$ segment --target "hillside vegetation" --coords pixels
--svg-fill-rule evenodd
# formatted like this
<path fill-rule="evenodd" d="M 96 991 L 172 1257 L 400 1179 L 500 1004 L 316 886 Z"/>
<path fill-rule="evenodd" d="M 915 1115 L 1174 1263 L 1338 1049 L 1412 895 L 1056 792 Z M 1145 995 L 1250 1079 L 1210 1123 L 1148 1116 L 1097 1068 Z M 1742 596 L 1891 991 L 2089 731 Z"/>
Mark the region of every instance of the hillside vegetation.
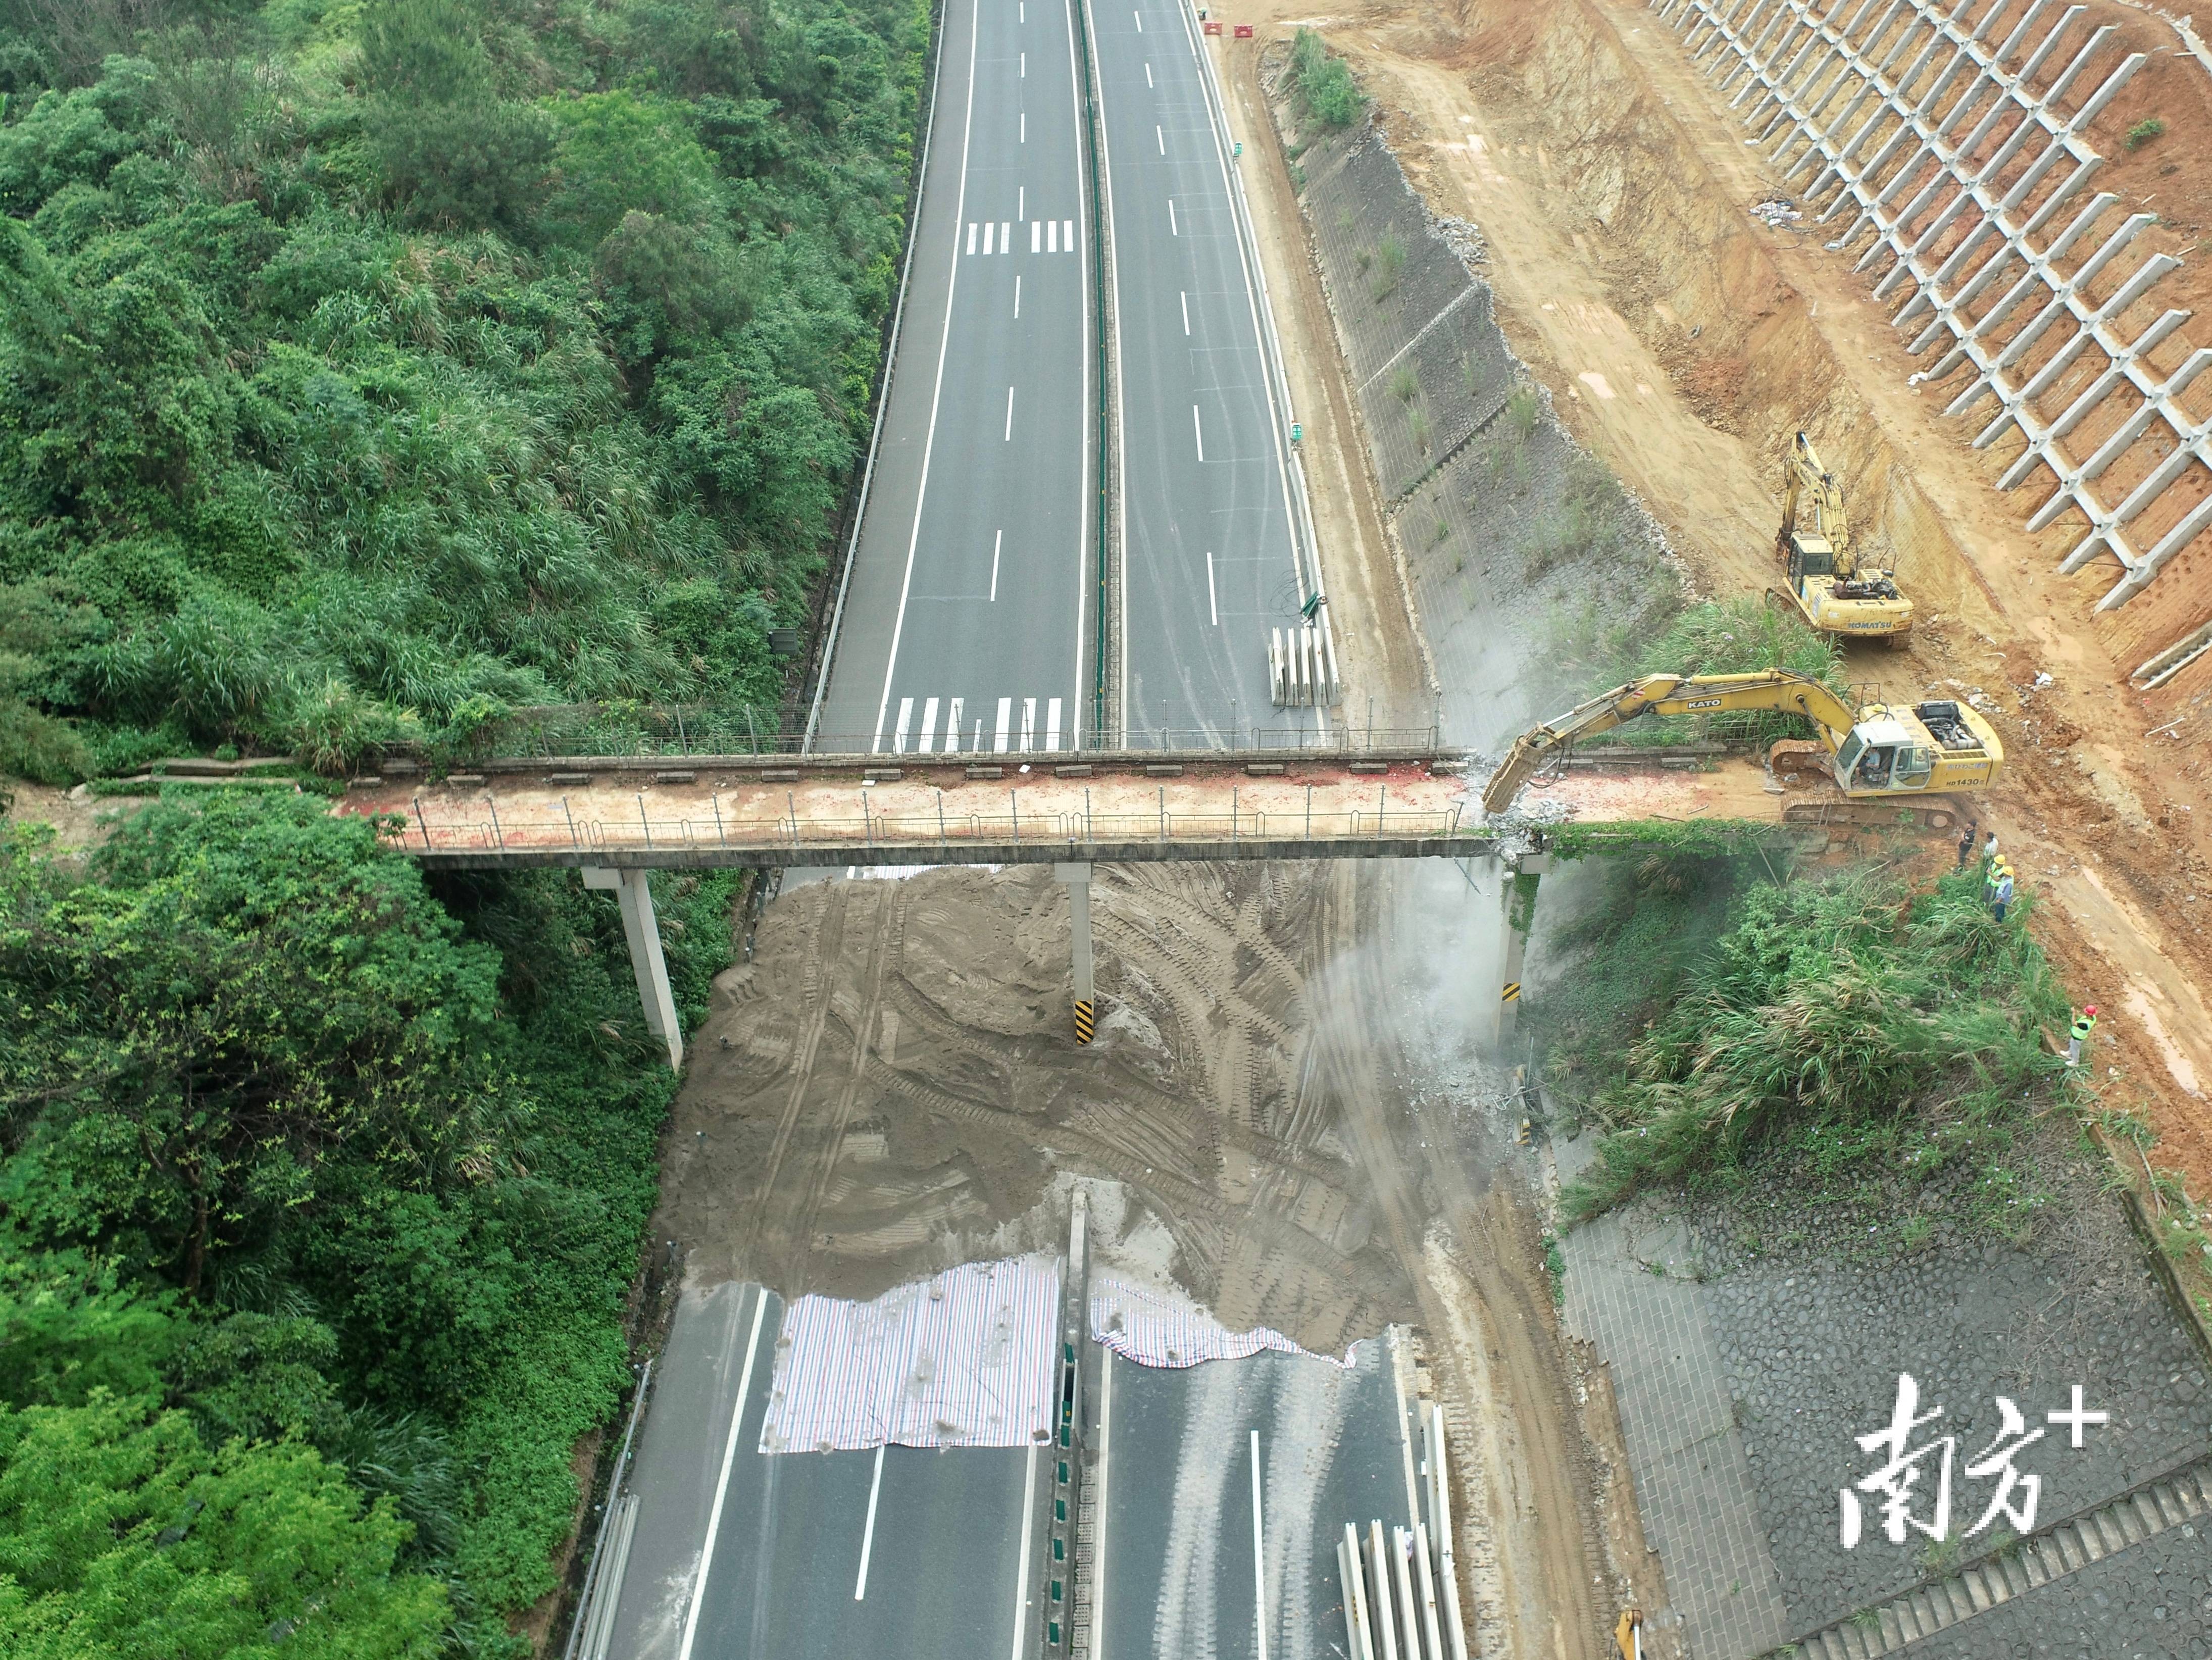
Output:
<path fill-rule="evenodd" d="M 457 746 L 513 710 L 580 699 L 775 704 L 784 690 L 765 633 L 803 618 L 864 420 L 894 272 L 929 14 L 910 0 L 0 0 L 0 769 L 56 781 L 210 745 L 296 754 L 328 772 L 398 738 Z M 549 1590 L 576 1511 L 578 1438 L 609 1420 L 632 1377 L 623 1326 L 672 1079 L 641 1021 L 616 908 L 561 873 L 430 880 L 320 797 L 274 783 L 142 805 L 86 860 L 0 820 L 0 1653 L 24 1657 L 520 1655 L 519 1617 Z M 669 966 L 688 1019 L 729 959 L 737 877 L 657 882 Z"/>
<path fill-rule="evenodd" d="M 766 632 L 802 620 L 864 422 L 899 248 L 928 10 L 912 0 L 0 0 L 0 767 L 56 781 L 183 747 L 234 744 L 343 767 L 367 746 L 406 736 L 456 742 L 514 708 L 589 699 L 776 705 L 783 688 Z"/>
<path fill-rule="evenodd" d="M 1659 949 L 1640 955 L 1627 949 L 1640 926 L 1635 915 L 1595 944 L 1613 982 L 1613 1006 L 1563 1025 L 1553 1064 L 1553 1084 L 1607 1131 L 1590 1171 L 1562 1195 L 1566 1216 L 1577 1221 L 1659 1184 L 1737 1186 L 1755 1180 L 1764 1160 L 1847 1183 L 1877 1172 L 1917 1184 L 1960 1164 L 2002 1202 L 1989 1216 L 2003 1231 L 2024 1231 L 2033 1219 L 2014 1207 L 2004 1156 L 2022 1122 L 2062 1097 L 2064 1067 L 2044 1049 L 2042 1032 L 2063 1030 L 2070 1012 L 2066 995 L 2023 921 L 2034 904 L 2024 897 L 2001 923 L 1984 903 L 1979 868 L 1925 882 L 1869 872 L 1784 883 L 1758 882 L 1729 897 L 1717 938 L 1692 920 L 1681 892 L 1658 895 Z M 1685 932 L 1711 941 L 1685 952 L 1663 942 Z M 1698 893 L 1697 909 L 1711 913 L 1711 894 Z"/>

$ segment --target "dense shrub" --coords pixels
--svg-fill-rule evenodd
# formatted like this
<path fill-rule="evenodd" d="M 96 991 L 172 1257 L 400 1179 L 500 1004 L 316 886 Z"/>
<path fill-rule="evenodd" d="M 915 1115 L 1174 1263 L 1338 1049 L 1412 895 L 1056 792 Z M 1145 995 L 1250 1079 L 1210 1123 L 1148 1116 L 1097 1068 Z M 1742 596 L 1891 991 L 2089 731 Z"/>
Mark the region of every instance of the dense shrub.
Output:
<path fill-rule="evenodd" d="M 1363 115 L 1368 100 L 1358 88 L 1345 61 L 1329 52 L 1317 33 L 1302 27 L 1294 34 L 1291 60 L 1291 78 L 1308 118 L 1326 127 L 1341 129 L 1350 125 Z"/>
<path fill-rule="evenodd" d="M 2064 994 L 2021 919 L 2027 900 L 2000 924 L 1983 902 L 1978 871 L 1920 885 L 1869 873 L 1751 889 L 1734 903 L 1727 931 L 1683 976 L 1664 1006 L 1618 1058 L 1617 1081 L 1595 1091 L 1593 1110 L 1609 1131 L 1589 1175 L 1564 1196 L 1570 1216 L 1581 1217 L 1629 1198 L 1644 1187 L 1737 1172 L 1778 1146 L 1805 1149 L 1828 1165 L 1863 1159 L 1922 1176 L 2002 1128 L 2063 1066 L 2043 1048 L 2040 1028 L 2062 1029 L 2069 1012 Z"/>
<path fill-rule="evenodd" d="M 895 270 L 928 11 L 915 0 L 833 0 L 799 11 L 681 0 L 521 4 L 514 0 L 0 0 L 0 766 L 65 781 L 156 729 L 175 742 L 297 751 L 336 771 L 379 744 L 440 736 L 520 706 L 608 700 L 774 706 L 783 690 L 766 631 L 803 622 L 862 427 Z"/>
<path fill-rule="evenodd" d="M 261 1627 L 308 1602 L 335 1609 L 313 1575 L 366 1573 L 386 1588 L 383 1621 L 503 1643 L 495 1615 L 542 1594 L 575 1499 L 574 1444 L 604 1417 L 629 1379 L 620 1315 L 653 1198 L 657 1134 L 674 1082 L 644 1029 L 614 907 L 557 875 L 459 880 L 435 896 L 365 822 L 327 817 L 313 795 L 229 794 L 147 808 L 125 824 L 85 872 L 50 860 L 27 831 L 0 840 L 0 1647 L 41 1629 L 43 1596 L 9 1558 L 8 1488 L 39 1437 L 159 1445 L 178 1503 L 220 1485 L 304 1506 L 328 1541 Z M 688 1018 L 702 1008 L 711 976 L 727 962 L 733 879 L 665 879 L 659 893 L 667 956 Z M 413 1639 L 365 1635 L 330 1651 L 414 1653 Z M 106 1495 L 86 1504 L 144 1519 L 151 1534 L 177 1519 Z M 131 1551 L 139 1522 L 116 1521 L 118 1549 Z M 5 1574 L 33 1599 L 11 1605 Z"/>

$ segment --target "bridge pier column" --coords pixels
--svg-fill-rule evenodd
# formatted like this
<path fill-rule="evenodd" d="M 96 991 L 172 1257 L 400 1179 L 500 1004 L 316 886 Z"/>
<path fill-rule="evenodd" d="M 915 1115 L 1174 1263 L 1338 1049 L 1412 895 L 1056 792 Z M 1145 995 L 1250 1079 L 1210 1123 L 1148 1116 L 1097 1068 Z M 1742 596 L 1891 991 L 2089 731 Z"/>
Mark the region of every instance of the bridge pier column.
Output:
<path fill-rule="evenodd" d="M 1530 852 L 1514 862 L 1499 861 L 1501 881 L 1501 952 L 1500 989 L 1489 1037 L 1491 1048 L 1502 1052 L 1516 1031 L 1525 952 L 1540 875 L 1550 866 L 1548 854 Z"/>
<path fill-rule="evenodd" d="M 680 1071 L 684 1052 L 681 1028 L 665 965 L 647 870 L 586 866 L 581 873 L 586 890 L 615 891 L 619 902 L 629 954 L 647 1030 L 665 1041 L 672 1071 Z"/>
<path fill-rule="evenodd" d="M 1092 866 L 1087 862 L 1055 864 L 1055 878 L 1068 887 L 1071 914 L 1073 1012 L 1076 1041 L 1080 1045 L 1091 1043 L 1095 1028 L 1095 1004 L 1093 982 L 1093 949 L 1090 909 L 1090 889 Z"/>

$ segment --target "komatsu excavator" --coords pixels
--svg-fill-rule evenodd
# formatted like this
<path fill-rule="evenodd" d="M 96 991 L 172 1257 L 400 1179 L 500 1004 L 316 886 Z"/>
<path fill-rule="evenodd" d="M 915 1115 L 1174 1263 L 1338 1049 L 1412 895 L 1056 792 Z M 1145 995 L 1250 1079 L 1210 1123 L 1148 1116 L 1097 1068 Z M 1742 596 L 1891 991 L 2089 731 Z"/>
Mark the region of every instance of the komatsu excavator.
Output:
<path fill-rule="evenodd" d="M 1787 587 L 1770 589 L 1770 595 L 1792 602 L 1814 629 L 1850 637 L 1885 639 L 1893 648 L 1903 648 L 1912 623 L 1913 604 L 1899 589 L 1893 573 L 1862 565 L 1854 544 L 1839 480 L 1824 469 L 1806 434 L 1796 433 L 1786 467 L 1783 517 L 1777 539 L 1778 553 L 1787 571 Z M 1801 511 L 1811 519 L 1809 528 L 1800 524 Z"/>
<path fill-rule="evenodd" d="M 1785 669 L 1745 673 L 1650 676 L 1609 690 L 1520 737 L 1484 789 L 1483 810 L 1492 816 L 1504 811 L 1547 758 L 1577 739 L 1608 731 L 1641 715 L 1711 713 L 1735 709 L 1791 710 L 1809 717 L 1820 736 L 1817 741 L 1784 739 L 1771 745 L 1767 758 L 1773 773 L 1784 781 L 1832 785 L 1834 790 L 1784 806 L 1784 822 L 1895 823 L 1897 805 L 1920 807 L 1919 820 L 1929 829 L 1948 829 L 1963 808 L 1942 792 L 1984 789 L 1996 783 L 2004 762 L 2002 742 L 1990 725 L 1969 706 L 1949 701 L 1852 708 L 1818 679 Z"/>

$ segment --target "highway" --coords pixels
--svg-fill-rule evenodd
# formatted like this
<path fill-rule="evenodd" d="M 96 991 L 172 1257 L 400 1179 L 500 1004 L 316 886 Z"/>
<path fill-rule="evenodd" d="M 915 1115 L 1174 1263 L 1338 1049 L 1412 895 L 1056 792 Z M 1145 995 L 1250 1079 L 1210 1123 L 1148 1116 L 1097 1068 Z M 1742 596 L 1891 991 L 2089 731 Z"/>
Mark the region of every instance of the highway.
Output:
<path fill-rule="evenodd" d="M 1294 623 L 1304 593 L 1294 551 L 1285 444 L 1267 389 L 1256 274 L 1249 269 L 1233 215 L 1225 140 L 1210 119 L 1195 23 L 1182 0 L 1095 0 L 1090 13 L 1104 136 L 1119 399 L 1121 565 L 1115 635 L 1123 730 L 1130 747 L 1151 747 L 1172 731 L 1171 747 L 1238 746 L 1237 729 L 1313 722 L 1312 712 L 1275 711 L 1269 695 L 1267 649 L 1270 627 Z"/>
<path fill-rule="evenodd" d="M 1063 751 L 1079 746 L 1088 724 L 1093 559 L 1093 323 L 1073 17 L 1068 0 L 947 0 L 921 210 L 856 548 L 844 592 L 812 748 L 894 752 Z"/>
<path fill-rule="evenodd" d="M 1271 1353 L 1170 1371 L 1135 1365 L 1100 1351 L 1099 1427 L 1094 1430 L 1094 1493 L 1103 1493 L 1103 1524 L 1092 1561 L 1093 1660 L 1175 1660 L 1200 1653 L 1221 1660 L 1349 1653 L 1334 1549 L 1345 1523 L 1410 1525 L 1406 1455 L 1395 1426 L 1402 1420 L 1383 1343 L 1363 1343 L 1352 1373 L 1313 1357 Z M 1264 1648 L 1255 1613 L 1264 1582 L 1267 1619 Z M 1255 1455 L 1261 1528 L 1254 1529 Z"/>
<path fill-rule="evenodd" d="M 898 754 L 1052 753 L 1095 741 L 1096 319 L 1073 0 L 948 0 L 942 19 L 920 206 L 850 565 L 842 582 L 809 747 Z M 1104 129 L 1120 441 L 1117 613 L 1108 619 L 1126 742 L 1221 745 L 1278 718 L 1267 695 L 1267 629 L 1294 621 L 1305 589 L 1294 558 L 1284 443 L 1267 390 L 1258 303 L 1231 215 L 1227 154 L 1209 118 L 1194 26 L 1176 3 L 1094 10 L 1089 38 Z M 736 1282 L 684 1292 L 657 1371 L 624 1490 L 638 1505 L 605 1651 L 618 1660 L 758 1660 L 869 1654 L 1019 1659 L 1037 1646 L 1038 1454 L 1026 1450 L 759 1454 L 782 1302 L 773 1292 Z M 1376 1345 L 1360 1373 L 1282 1355 L 1166 1373 L 1114 1363 L 1106 1421 L 1115 1486 L 1103 1511 L 1102 1652 L 1124 1656 L 1258 1653 L 1251 1433 L 1259 1432 L 1261 1543 L 1272 1652 L 1294 1653 L 1333 1616 L 1334 1533 L 1346 1519 L 1404 1518 L 1392 1385 Z"/>
<path fill-rule="evenodd" d="M 683 1298 L 662 1357 L 629 1486 L 640 1499 L 636 1531 L 621 1583 L 610 1654 L 624 1660 L 824 1660 L 855 1655 L 935 1655 L 971 1660 L 1033 1651 L 1037 1635 L 1022 1565 L 1034 1552 L 1034 1452 L 988 1450 L 759 1453 L 782 1300 L 752 1286 L 732 1282 Z"/>

